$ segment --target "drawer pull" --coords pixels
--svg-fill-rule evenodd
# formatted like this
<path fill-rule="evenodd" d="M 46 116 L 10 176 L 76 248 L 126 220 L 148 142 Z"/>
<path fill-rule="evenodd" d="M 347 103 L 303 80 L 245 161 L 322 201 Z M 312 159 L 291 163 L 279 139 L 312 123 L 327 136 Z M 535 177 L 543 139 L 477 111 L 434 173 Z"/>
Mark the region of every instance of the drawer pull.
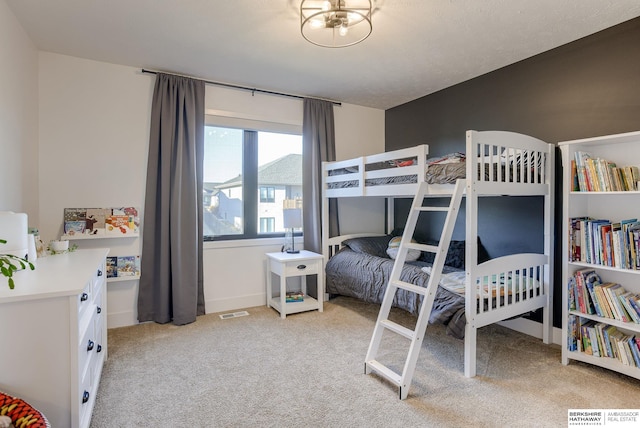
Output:
<path fill-rule="evenodd" d="M 98 269 L 97 274 L 98 277 L 102 276 L 103 274 L 102 270 Z"/>
<path fill-rule="evenodd" d="M 90 394 L 89 392 L 85 390 L 82 397 L 82 403 L 84 404 L 88 402 L 89 400 Z"/>
<path fill-rule="evenodd" d="M 99 344 L 97 347 L 97 351 L 95 352 L 100 353 L 102 349 L 102 346 Z"/>
<path fill-rule="evenodd" d="M 86 293 L 82 293 L 80 300 L 82 301 L 86 301 L 88 298 L 88 294 Z"/>
<path fill-rule="evenodd" d="M 87 346 L 87 352 L 92 351 L 94 348 L 94 342 L 91 340 L 89 340 Z"/>
<path fill-rule="evenodd" d="M 298 264 L 297 269 L 302 270 L 306 269 L 307 267 L 306 265 L 302 264 L 300 265 L 299 266 Z"/>
<path fill-rule="evenodd" d="M 97 309 L 97 314 L 100 314 L 102 311 L 101 307 L 98 306 Z"/>

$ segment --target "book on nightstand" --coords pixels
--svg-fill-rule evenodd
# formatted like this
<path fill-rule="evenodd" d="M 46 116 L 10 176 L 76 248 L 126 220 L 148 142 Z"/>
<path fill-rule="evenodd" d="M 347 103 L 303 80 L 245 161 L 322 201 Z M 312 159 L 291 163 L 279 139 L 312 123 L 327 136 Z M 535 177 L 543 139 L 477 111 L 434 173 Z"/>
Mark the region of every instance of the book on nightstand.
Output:
<path fill-rule="evenodd" d="M 304 300 L 304 296 L 305 295 L 300 292 L 287 292 L 286 295 L 286 299 L 285 299 L 287 303 L 292 302 L 303 302 Z"/>

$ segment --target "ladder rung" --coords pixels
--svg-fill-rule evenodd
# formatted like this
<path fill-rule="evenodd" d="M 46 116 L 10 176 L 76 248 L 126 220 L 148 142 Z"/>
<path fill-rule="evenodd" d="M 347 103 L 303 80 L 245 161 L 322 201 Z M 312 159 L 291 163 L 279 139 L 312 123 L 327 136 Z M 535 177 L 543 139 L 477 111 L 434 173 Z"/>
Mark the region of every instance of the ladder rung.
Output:
<path fill-rule="evenodd" d="M 438 248 L 440 247 L 431 245 L 416 243 L 410 243 L 405 245 L 407 246 L 405 247 L 412 249 L 434 253 L 438 253 Z"/>
<path fill-rule="evenodd" d="M 391 382 L 397 386 L 400 386 L 401 380 L 401 376 L 379 362 L 375 360 L 371 360 L 366 362 L 367 366 L 371 369 L 375 371 Z"/>
<path fill-rule="evenodd" d="M 417 211 L 430 212 L 445 212 L 449 211 L 449 207 L 447 206 L 422 206 L 416 208 Z"/>
<path fill-rule="evenodd" d="M 404 289 L 418 294 L 425 295 L 427 294 L 427 288 L 422 287 L 403 281 L 397 280 L 391 282 L 395 287 Z"/>
<path fill-rule="evenodd" d="M 413 339 L 415 335 L 415 331 L 405 327 L 387 319 L 380 321 L 380 324 L 386 328 L 405 337 L 409 339 Z"/>

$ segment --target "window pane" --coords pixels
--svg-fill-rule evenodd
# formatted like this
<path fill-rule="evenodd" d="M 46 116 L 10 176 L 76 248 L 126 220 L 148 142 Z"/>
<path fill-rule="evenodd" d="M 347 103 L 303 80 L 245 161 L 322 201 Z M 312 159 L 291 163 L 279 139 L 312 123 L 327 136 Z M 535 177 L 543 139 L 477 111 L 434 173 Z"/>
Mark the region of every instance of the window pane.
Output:
<path fill-rule="evenodd" d="M 243 130 L 205 126 L 204 168 L 204 236 L 214 236 L 243 234 L 243 218 L 244 214 L 243 201 L 243 179 L 242 175 L 243 155 Z"/>
<path fill-rule="evenodd" d="M 302 199 L 302 139 L 300 135 L 296 135 L 262 132 L 258 132 L 258 186 L 260 190 L 258 197 L 258 217 L 263 218 L 273 218 L 273 223 L 269 232 L 284 232 L 283 219 L 283 200 L 288 199 Z M 263 227 L 258 227 L 259 233 L 265 233 Z"/>

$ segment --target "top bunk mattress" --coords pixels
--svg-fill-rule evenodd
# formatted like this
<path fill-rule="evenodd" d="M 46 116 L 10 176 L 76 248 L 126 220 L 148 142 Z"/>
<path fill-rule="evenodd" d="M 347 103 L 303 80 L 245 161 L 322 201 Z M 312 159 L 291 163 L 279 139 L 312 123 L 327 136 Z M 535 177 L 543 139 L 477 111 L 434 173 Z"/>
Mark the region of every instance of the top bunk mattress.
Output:
<path fill-rule="evenodd" d="M 549 195 L 553 186 L 554 149 L 552 145 L 526 135 L 505 131 L 467 131 L 467 153 L 454 153 L 438 158 L 428 158 L 428 146 L 424 145 L 342 161 L 323 163 L 323 189 L 326 197 L 383 196 L 413 196 L 417 190 L 417 185 L 424 182 L 429 185 L 428 194 L 450 194 L 457 179 L 466 179 L 474 189 L 474 193 L 480 196 L 505 195 Z"/>

